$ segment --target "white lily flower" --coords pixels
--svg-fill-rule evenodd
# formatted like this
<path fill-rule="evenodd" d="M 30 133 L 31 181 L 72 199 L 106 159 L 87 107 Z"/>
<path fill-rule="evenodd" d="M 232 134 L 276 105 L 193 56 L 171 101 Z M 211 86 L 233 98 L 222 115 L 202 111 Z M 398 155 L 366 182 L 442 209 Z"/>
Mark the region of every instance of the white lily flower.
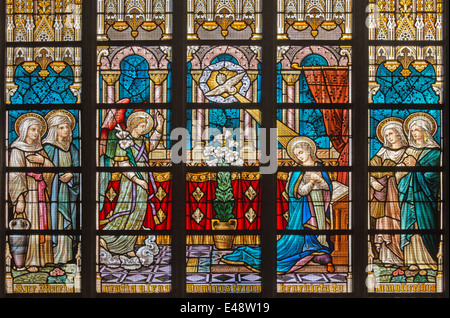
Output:
<path fill-rule="evenodd" d="M 235 158 L 233 155 L 234 154 L 227 154 L 225 157 L 225 162 L 229 164 L 232 164 L 230 163 L 234 162 Z"/>
<path fill-rule="evenodd" d="M 121 139 L 125 139 L 125 138 L 129 137 L 130 133 L 124 130 L 123 131 L 119 124 L 117 124 L 115 128 L 116 132 L 117 130 L 116 134 L 117 138 Z"/>
<path fill-rule="evenodd" d="M 118 145 L 119 143 L 120 148 L 124 149 L 125 150 L 130 147 L 134 144 L 133 140 L 126 138 L 125 139 L 119 140 Z"/>
<path fill-rule="evenodd" d="M 210 166 L 217 166 L 218 160 L 217 158 L 210 160 L 206 160 L 207 165 Z"/>
<path fill-rule="evenodd" d="M 229 129 L 225 129 L 224 132 L 224 139 L 226 140 L 230 139 L 231 135 L 232 137 L 232 133 Z"/>
<path fill-rule="evenodd" d="M 231 165 L 236 166 L 243 166 L 244 162 L 242 158 L 238 158 L 237 160 L 231 163 Z"/>
<path fill-rule="evenodd" d="M 238 146 L 238 142 L 232 139 L 227 143 L 228 147 L 233 148 L 238 148 L 239 144 Z"/>
<path fill-rule="evenodd" d="M 217 158 L 223 158 L 225 154 L 225 153 L 222 148 L 223 147 L 216 147 L 214 150 L 214 156 Z"/>
<path fill-rule="evenodd" d="M 206 156 L 212 156 L 214 152 L 214 147 L 212 146 L 205 146 L 203 149 L 203 155 Z"/>
<path fill-rule="evenodd" d="M 224 137 L 223 139 L 223 134 L 218 134 L 214 136 L 213 141 L 218 143 L 222 144 Z"/>

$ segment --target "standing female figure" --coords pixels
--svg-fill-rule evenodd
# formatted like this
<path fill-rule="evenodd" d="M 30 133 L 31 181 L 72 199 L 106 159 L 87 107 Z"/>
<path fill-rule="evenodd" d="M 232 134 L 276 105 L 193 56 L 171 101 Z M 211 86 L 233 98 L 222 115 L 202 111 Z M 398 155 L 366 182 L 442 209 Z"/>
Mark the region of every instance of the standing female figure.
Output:
<path fill-rule="evenodd" d="M 437 124 L 433 117 L 426 113 L 416 112 L 407 117 L 404 122 L 404 129 L 408 137 L 410 147 L 406 151 L 403 161 L 406 166 L 414 166 L 419 168 L 406 174 L 398 184 L 401 213 L 401 230 L 436 230 L 439 223 L 438 206 L 440 186 L 440 172 L 419 169 L 421 167 L 438 167 L 440 163 L 441 148 L 436 142 L 433 137 L 437 130 Z M 439 235 L 425 233 L 421 234 L 408 233 L 401 235 L 401 246 L 404 256 L 404 264 L 412 269 L 437 269 L 437 257 L 439 246 Z"/>
<path fill-rule="evenodd" d="M 26 218 L 30 223 L 30 230 L 51 230 L 49 199 L 49 193 L 54 175 L 53 173 L 40 172 L 38 170 L 29 172 L 10 172 L 8 183 L 9 193 L 14 209 L 14 218 Z M 52 162 L 48 158 L 42 146 L 41 139 L 46 130 L 46 124 L 44 118 L 38 114 L 28 113 L 21 116 L 16 120 L 15 127 L 18 137 L 11 145 L 11 149 L 9 163 L 11 167 L 35 168 L 48 167 L 53 167 Z M 29 237 L 25 267 L 31 272 L 37 272 L 39 267 L 45 266 L 45 264 L 53 262 L 52 244 L 51 235 L 30 235 Z"/>
<path fill-rule="evenodd" d="M 397 187 L 398 183 L 394 172 L 371 172 L 370 177 L 370 211 L 374 227 L 378 230 L 396 230 L 400 229 L 400 208 L 398 202 L 398 191 Z M 392 117 L 382 120 L 377 127 L 377 135 L 382 145 L 381 149 L 371 158 L 370 165 L 373 167 L 394 167 L 400 162 L 408 146 L 408 142 L 403 130 L 403 119 Z M 400 245 L 400 236 L 384 233 L 375 235 L 374 240 L 379 259 L 385 266 L 398 265 L 403 265 L 403 254 Z"/>
<path fill-rule="evenodd" d="M 75 119 L 71 113 L 65 110 L 55 110 L 47 114 L 46 119 L 48 127 L 48 133 L 46 137 L 43 141 L 45 151 L 55 167 L 80 167 L 79 151 L 72 141 L 73 137 L 72 132 L 75 127 Z M 80 191 L 80 177 L 78 172 L 64 172 L 56 175 L 52 182 L 51 191 L 51 223 L 52 229 L 59 230 L 74 230 L 78 229 L 77 224 L 78 220 L 78 211 L 77 207 Z M 78 241 L 75 237 L 68 235 L 58 235 L 54 237 L 54 263 L 66 263 L 73 259 Z"/>

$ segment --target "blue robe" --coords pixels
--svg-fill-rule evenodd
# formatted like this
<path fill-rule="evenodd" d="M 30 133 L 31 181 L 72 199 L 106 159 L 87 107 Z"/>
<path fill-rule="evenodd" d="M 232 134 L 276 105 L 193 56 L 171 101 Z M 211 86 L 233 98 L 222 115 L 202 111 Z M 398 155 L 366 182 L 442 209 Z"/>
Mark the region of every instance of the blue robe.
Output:
<path fill-rule="evenodd" d="M 399 193 L 399 199 L 401 211 L 401 230 L 414 230 L 416 225 L 418 230 L 436 230 L 439 220 L 438 209 L 438 205 L 440 185 L 440 173 L 432 171 L 414 171 L 407 174 L 401 179 L 398 185 Z M 440 165 L 440 148 L 424 148 L 417 159 L 416 166 L 421 167 L 436 167 Z M 432 259 L 437 260 L 439 241 L 438 235 L 428 234 L 421 234 L 425 246 Z M 402 249 L 409 244 L 413 233 L 401 234 L 401 247 Z"/>
<path fill-rule="evenodd" d="M 51 188 L 51 229 L 63 230 L 66 229 L 73 230 L 77 229 L 77 224 L 78 220 L 77 209 L 78 199 L 80 191 L 80 178 L 79 173 L 72 172 L 73 176 L 71 180 L 67 183 L 61 182 L 59 179 L 59 175 L 65 174 L 62 172 L 54 178 Z M 44 148 L 55 167 L 78 167 L 80 166 L 78 149 L 72 143 L 69 149 L 71 162 L 60 162 L 60 152 L 68 152 L 52 144 L 45 144 Z M 58 228 L 58 215 L 61 215 L 63 219 L 63 228 Z"/>
<path fill-rule="evenodd" d="M 277 242 L 277 273 L 286 273 L 301 260 L 313 254 L 331 254 L 335 247 L 327 235 L 328 246 L 323 246 L 318 240 L 318 235 L 302 235 L 299 233 L 296 235 L 283 235 Z M 303 172 L 295 170 L 292 174 L 288 189 L 289 201 L 289 211 L 290 215 L 288 224 L 285 230 L 305 230 L 310 229 L 309 222 L 314 214 L 310 202 L 311 199 L 309 195 L 297 198 L 296 193 L 296 184 L 300 181 L 303 176 Z M 231 254 L 225 256 L 221 259 L 225 262 L 231 264 L 241 264 L 246 266 L 255 271 L 260 271 L 261 265 L 261 247 L 253 247 L 245 246 L 237 249 Z M 332 187 L 330 177 L 326 172 L 322 172 L 322 177 L 328 185 L 329 190 L 329 194 L 328 198 L 331 198 Z M 325 208 L 325 216 L 329 221 L 330 211 L 330 200 L 322 202 Z"/>

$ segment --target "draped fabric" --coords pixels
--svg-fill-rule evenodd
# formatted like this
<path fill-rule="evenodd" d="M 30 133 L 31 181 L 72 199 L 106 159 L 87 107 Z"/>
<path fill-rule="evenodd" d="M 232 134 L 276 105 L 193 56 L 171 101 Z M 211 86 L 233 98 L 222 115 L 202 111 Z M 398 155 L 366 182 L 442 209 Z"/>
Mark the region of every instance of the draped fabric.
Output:
<path fill-rule="evenodd" d="M 316 70 L 304 70 L 305 77 L 316 103 L 348 103 L 349 97 L 349 81 L 348 83 L 349 70 L 335 69 L 320 69 Z"/>
<path fill-rule="evenodd" d="M 144 227 L 153 229 L 158 230 L 170 230 L 172 222 L 172 180 L 160 180 L 156 177 L 157 173 L 152 173 L 155 177 L 155 184 L 157 189 L 163 193 L 163 195 L 159 197 L 158 193 L 153 197 L 151 199 L 151 203 L 154 207 L 156 211 L 156 223 L 154 218 L 148 213 L 143 224 Z"/>
<path fill-rule="evenodd" d="M 287 194 L 285 191 L 287 181 L 278 179 L 277 180 L 277 229 L 283 229 L 287 226 L 287 222 L 288 222 L 284 216 L 284 215 L 289 209 L 289 202 L 287 198 Z M 286 196 L 282 195 L 284 193 Z"/>
<path fill-rule="evenodd" d="M 187 192 L 186 222 L 188 230 L 211 230 L 211 225 L 210 220 L 215 218 L 215 214 L 213 206 L 217 184 L 215 177 L 215 173 L 198 173 L 188 175 Z M 237 230 L 243 230 L 258 229 L 260 225 L 260 195 L 259 180 L 249 180 L 241 176 L 231 181 L 233 189 L 234 205 L 233 214 L 238 222 Z"/>
<path fill-rule="evenodd" d="M 438 206 L 440 182 L 440 172 L 424 171 L 412 171 L 405 175 L 398 184 L 400 205 L 401 209 L 401 230 L 434 230 L 438 228 L 439 217 L 438 214 Z M 425 148 L 419 156 L 416 165 L 426 167 L 438 165 L 440 158 L 440 148 L 435 148 L 429 149 Z M 430 256 L 435 260 L 437 259 L 439 240 L 436 235 L 426 233 L 421 236 L 426 249 Z M 412 242 L 412 234 L 401 234 L 401 247 L 403 249 Z"/>
<path fill-rule="evenodd" d="M 51 187 L 51 228 L 59 230 L 74 230 L 78 229 L 79 216 L 78 213 L 78 204 L 80 192 L 80 174 L 73 171 L 72 176 L 69 182 L 63 182 L 59 179 L 59 175 L 53 179 Z M 80 167 L 80 162 L 78 149 L 71 143 L 66 151 L 51 143 L 46 143 L 44 147 L 47 154 L 55 167 Z M 54 236 L 54 261 L 57 263 L 65 263 L 71 260 L 74 256 L 74 252 L 79 241 L 76 236 Z M 64 173 L 59 174 L 64 176 Z"/>
<path fill-rule="evenodd" d="M 349 70 L 335 69 L 322 69 L 318 70 L 305 70 L 305 77 L 316 103 L 348 103 L 349 99 Z M 349 109 L 322 109 L 326 131 L 334 147 L 340 154 L 338 161 L 340 166 L 348 166 L 349 160 Z M 348 172 L 339 172 L 336 180 L 342 183 L 348 184 Z"/>
<path fill-rule="evenodd" d="M 287 230 L 302 230 L 314 228 L 325 229 L 330 229 L 330 202 L 332 189 L 331 180 L 326 172 L 321 173 L 323 179 L 327 186 L 327 190 L 314 190 L 303 196 L 298 196 L 298 187 L 304 177 L 304 173 L 300 171 L 294 171 L 292 175 L 287 191 L 289 202 L 288 206 L 290 215 L 288 223 L 286 227 Z M 282 236 L 277 242 L 277 273 L 285 273 L 297 270 L 307 264 L 316 255 L 331 254 L 334 249 L 334 245 L 331 241 L 329 236 L 319 235 L 292 235 L 288 234 Z M 242 246 L 236 249 L 233 253 L 223 256 L 222 261 L 231 264 L 243 264 L 255 271 L 260 271 L 261 261 L 261 247 Z"/>
<path fill-rule="evenodd" d="M 349 166 L 349 129 L 348 125 L 349 121 L 349 109 L 322 109 L 322 110 L 326 131 L 332 143 L 334 148 L 339 152 L 338 162 L 340 166 Z M 347 185 L 349 180 L 348 172 L 338 172 L 337 181 Z"/>
<path fill-rule="evenodd" d="M 148 204 L 153 206 L 153 208 L 149 207 L 147 213 L 143 222 L 142 227 L 157 230 L 167 230 L 171 229 L 172 215 L 172 181 L 170 180 L 161 181 L 155 180 L 155 185 L 157 189 L 161 188 L 165 194 L 160 200 L 157 195 L 153 195 Z M 118 201 L 119 195 L 111 196 L 105 195 L 102 209 L 99 213 L 100 225 L 101 230 L 104 226 L 102 221 L 107 219 L 107 215 L 112 211 L 114 211 Z M 120 193 L 120 187 L 121 183 L 120 179 L 116 180 L 113 179 L 109 182 L 106 193 L 112 192 L 117 194 Z M 156 211 L 156 216 L 159 216 L 159 222 L 155 222 L 152 211 Z M 163 213 L 158 213 L 159 210 Z"/>
<path fill-rule="evenodd" d="M 211 228 L 210 219 L 214 218 L 214 212 L 212 203 L 215 197 L 215 193 L 216 183 L 212 173 L 203 173 L 188 175 L 194 177 L 187 181 L 186 216 L 186 224 L 187 230 L 210 230 Z"/>

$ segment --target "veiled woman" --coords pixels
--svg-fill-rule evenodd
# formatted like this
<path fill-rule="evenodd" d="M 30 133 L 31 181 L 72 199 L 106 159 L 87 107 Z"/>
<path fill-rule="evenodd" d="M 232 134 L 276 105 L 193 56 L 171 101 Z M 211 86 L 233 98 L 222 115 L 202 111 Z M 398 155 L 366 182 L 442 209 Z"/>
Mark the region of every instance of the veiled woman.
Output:
<path fill-rule="evenodd" d="M 75 119 L 71 113 L 65 110 L 56 110 L 48 113 L 46 117 L 48 128 L 48 132 L 46 137 L 43 141 L 44 148 L 49 158 L 55 167 L 80 167 L 79 155 L 79 151 L 72 141 L 73 137 L 72 132 L 75 127 Z M 80 191 L 80 180 L 79 173 L 75 172 L 60 172 L 53 180 L 51 188 L 51 223 L 52 229 L 59 230 L 77 230 L 77 204 Z M 58 235 L 53 237 L 54 243 L 54 263 L 66 263 L 73 259 L 77 241 L 75 237 L 68 235 Z"/>
<path fill-rule="evenodd" d="M 30 230 L 47 230 L 51 229 L 50 218 L 49 193 L 53 178 L 53 173 L 41 172 L 37 169 L 29 172 L 13 172 L 9 173 L 8 187 L 16 218 L 26 218 L 30 223 Z M 44 118 L 38 114 L 28 113 L 21 116 L 16 120 L 15 127 L 18 137 L 11 145 L 11 149 L 9 163 L 11 167 L 37 168 L 46 167 L 53 167 L 52 163 L 48 158 L 41 144 L 41 138 L 46 130 L 46 124 Z M 53 262 L 52 243 L 50 235 L 30 235 L 29 239 L 25 264 L 25 268 L 32 272 L 37 272 L 39 267 L 45 266 L 45 264 Z"/>
<path fill-rule="evenodd" d="M 370 209 L 375 228 L 378 230 L 396 230 L 400 229 L 400 208 L 398 202 L 398 182 L 393 171 L 387 172 L 372 172 L 370 175 Z M 377 135 L 382 145 L 380 149 L 372 158 L 370 162 L 370 166 L 383 167 L 394 167 L 400 162 L 408 146 L 408 142 L 403 130 L 403 120 L 395 117 L 391 117 L 383 120 L 377 125 Z M 400 239 L 399 235 L 383 234 L 375 234 L 374 241 L 378 254 L 378 258 L 385 266 L 398 265 L 403 265 L 403 254 L 400 245 Z"/>
<path fill-rule="evenodd" d="M 147 215 L 154 213 L 153 207 L 149 201 L 151 197 L 155 194 L 156 188 L 152 173 L 136 171 L 124 171 L 119 174 L 113 174 L 112 181 L 116 180 L 116 185 L 113 187 L 117 190 L 118 196 L 115 206 L 107 213 L 106 218 L 102 220 L 103 230 L 140 230 Z M 155 115 L 156 119 L 155 122 L 148 112 L 140 111 L 135 111 L 128 117 L 126 130 L 118 131 L 117 135 L 119 139 L 116 149 L 115 158 L 116 166 L 125 168 L 134 167 L 148 167 L 150 152 L 156 148 L 162 136 L 162 132 L 164 121 L 163 117 L 158 111 Z M 124 255 L 136 259 L 134 248 L 137 240 L 137 235 L 125 235 L 103 235 L 101 238 L 105 248 L 110 252 L 115 254 Z M 104 209 L 108 209 L 109 205 L 105 205 Z M 145 136 L 150 133 L 150 137 Z"/>
<path fill-rule="evenodd" d="M 332 194 L 332 185 L 330 177 L 327 172 L 313 171 L 294 171 L 289 174 L 286 188 L 289 198 L 289 221 L 285 230 L 326 230 L 331 228 L 330 219 L 330 205 Z M 329 236 L 322 234 L 316 235 L 297 233 L 284 235 L 277 241 L 277 272 L 281 274 L 296 271 L 311 261 L 323 265 L 327 265 L 327 271 L 334 272 L 331 254 L 335 248 Z M 289 143 L 287 147 L 288 154 L 301 166 L 323 166 L 316 154 L 316 145 L 312 140 L 306 137 L 295 137 Z M 221 258 L 224 262 L 232 264 L 244 264 L 256 271 L 260 271 L 261 255 L 261 248 L 249 246 L 239 248 L 232 253 Z"/>
<path fill-rule="evenodd" d="M 404 162 L 407 166 L 415 166 L 419 169 L 407 173 L 398 184 L 401 213 L 401 230 L 434 230 L 438 228 L 439 217 L 438 212 L 438 205 L 440 185 L 440 172 L 430 171 L 426 167 L 438 167 L 440 163 L 441 148 L 436 142 L 433 137 L 437 130 L 437 124 L 434 118 L 427 113 L 417 112 L 407 117 L 404 122 L 404 129 L 408 137 L 410 147 L 406 150 Z M 404 256 L 404 264 L 413 269 L 437 269 L 437 257 L 439 246 L 439 239 L 437 235 L 425 233 L 421 234 L 408 233 L 401 235 L 401 245 Z"/>

